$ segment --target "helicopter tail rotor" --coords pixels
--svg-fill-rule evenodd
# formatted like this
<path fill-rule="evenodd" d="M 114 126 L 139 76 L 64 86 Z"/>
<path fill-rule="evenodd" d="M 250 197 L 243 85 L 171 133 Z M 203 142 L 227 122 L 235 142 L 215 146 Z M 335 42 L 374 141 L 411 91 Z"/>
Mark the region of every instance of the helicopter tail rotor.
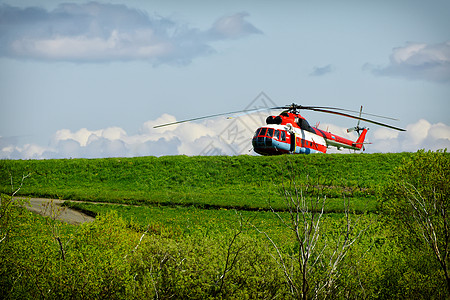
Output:
<path fill-rule="evenodd" d="M 357 124 L 355 127 L 348 128 L 347 131 L 349 133 L 355 131 L 358 133 L 358 138 L 360 135 L 360 131 L 361 131 L 366 128 L 365 127 L 361 127 L 359 126 L 360 124 L 363 106 L 360 107 L 359 118 Z"/>
<path fill-rule="evenodd" d="M 362 131 L 367 128 L 365 127 L 360 127 L 360 123 L 361 119 L 360 119 L 362 114 L 363 106 L 360 107 L 359 118 L 357 124 L 355 127 L 348 128 L 347 131 L 349 133 L 355 131 L 358 133 L 358 142 L 361 138 L 361 131 Z M 364 152 L 365 150 L 364 143 L 362 143 L 362 148 Z M 364 140 L 364 137 L 363 138 Z"/>

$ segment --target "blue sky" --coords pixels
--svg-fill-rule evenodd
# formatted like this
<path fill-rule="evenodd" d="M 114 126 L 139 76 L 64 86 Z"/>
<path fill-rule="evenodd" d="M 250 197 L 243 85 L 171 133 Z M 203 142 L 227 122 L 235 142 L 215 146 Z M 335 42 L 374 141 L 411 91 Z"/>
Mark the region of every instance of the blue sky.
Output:
<path fill-rule="evenodd" d="M 43 158 L 94 157 L 220 153 L 225 154 L 247 154 L 253 132 L 260 124 L 267 112 L 258 117 L 244 115 L 237 119 L 228 120 L 224 117 L 159 129 L 151 128 L 159 123 L 242 109 L 252 104 L 260 107 L 264 103 L 333 106 L 356 110 L 363 104 L 365 112 L 396 117 L 401 120 L 392 124 L 409 130 L 403 134 L 369 124 L 367 152 L 415 151 L 422 148 L 433 150 L 450 146 L 450 1 L 278 1 L 106 1 L 91 2 L 0 0 L 0 158 Z M 346 134 L 345 128 L 355 125 L 353 120 L 311 112 L 303 112 L 310 122 L 352 139 L 356 136 Z M 240 139 L 230 139 L 230 128 L 236 128 Z M 212 152 L 205 151 L 209 146 L 217 150 Z"/>

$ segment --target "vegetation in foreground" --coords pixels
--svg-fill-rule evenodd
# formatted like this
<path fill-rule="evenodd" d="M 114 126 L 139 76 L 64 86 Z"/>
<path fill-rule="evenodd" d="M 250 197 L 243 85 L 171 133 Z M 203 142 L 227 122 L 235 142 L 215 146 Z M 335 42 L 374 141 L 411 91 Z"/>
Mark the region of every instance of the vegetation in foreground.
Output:
<path fill-rule="evenodd" d="M 448 298 L 448 236 L 447 232 L 450 167 L 449 155 L 444 152 L 417 152 L 388 173 L 384 180 L 363 186 L 380 192 L 378 213 L 369 212 L 354 214 L 342 199 L 340 213 L 321 213 L 326 194 L 321 189 L 325 180 L 310 176 L 307 181 L 294 161 L 293 168 L 286 167 L 286 181 L 271 182 L 270 192 L 279 195 L 280 211 L 269 211 L 236 210 L 231 207 L 205 210 L 198 206 L 151 206 L 143 208 L 129 206 L 93 208 L 95 204 L 86 204 L 85 208 L 99 211 L 95 222 L 78 226 L 67 225 L 52 218 L 45 218 L 29 213 L 16 201 L 11 201 L 11 192 L 1 197 L 0 290 L 2 298 L 175 298 L 307 298 L 444 299 Z M 20 191 L 25 189 L 32 176 L 25 179 Z M 301 192 L 319 180 L 308 193 Z M 135 212 L 140 209 L 146 213 L 145 218 Z M 428 231 L 434 240 L 426 239 Z"/>

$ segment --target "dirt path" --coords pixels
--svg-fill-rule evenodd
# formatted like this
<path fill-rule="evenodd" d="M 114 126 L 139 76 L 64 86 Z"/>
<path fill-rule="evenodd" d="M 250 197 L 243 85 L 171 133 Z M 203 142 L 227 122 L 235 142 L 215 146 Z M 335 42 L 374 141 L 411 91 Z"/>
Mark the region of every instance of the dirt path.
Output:
<path fill-rule="evenodd" d="M 58 219 L 62 221 L 66 222 L 70 224 L 79 224 L 87 222 L 93 222 L 94 218 L 80 212 L 76 210 L 71 209 L 67 207 L 62 207 L 61 205 L 65 200 L 50 199 L 34 198 L 29 198 L 30 203 L 26 207 L 31 211 L 39 214 L 45 216 L 50 216 L 54 215 Z M 53 210 L 51 209 L 53 205 Z"/>

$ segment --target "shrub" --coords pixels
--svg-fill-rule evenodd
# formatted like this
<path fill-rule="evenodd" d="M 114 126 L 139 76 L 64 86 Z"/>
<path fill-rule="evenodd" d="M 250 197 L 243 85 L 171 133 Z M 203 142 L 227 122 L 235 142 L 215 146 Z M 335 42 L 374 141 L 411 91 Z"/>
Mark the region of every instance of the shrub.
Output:
<path fill-rule="evenodd" d="M 395 232 L 405 252 L 411 255 L 408 261 L 410 267 L 401 280 L 411 291 L 415 286 L 417 294 L 436 295 L 445 295 L 445 286 L 447 286 L 447 292 L 450 296 L 450 279 L 449 275 L 450 251 L 449 213 L 450 195 L 450 156 L 445 150 L 434 152 L 420 150 L 412 158 L 396 169 L 390 178 L 389 182 L 383 189 L 382 194 L 381 207 L 390 219 L 389 222 L 394 226 Z M 437 283 L 436 276 L 441 277 L 441 284 Z M 421 282 L 413 287 L 409 284 L 413 282 Z M 429 284 L 423 284 L 424 277 Z"/>

